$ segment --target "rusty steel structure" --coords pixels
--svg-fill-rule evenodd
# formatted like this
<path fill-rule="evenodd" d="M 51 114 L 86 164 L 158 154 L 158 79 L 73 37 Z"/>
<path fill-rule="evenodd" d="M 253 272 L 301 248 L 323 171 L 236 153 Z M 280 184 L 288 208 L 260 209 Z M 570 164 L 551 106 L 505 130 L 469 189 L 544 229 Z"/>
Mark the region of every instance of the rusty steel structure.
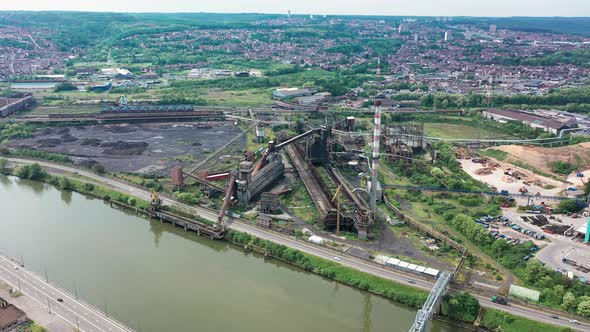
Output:
<path fill-rule="evenodd" d="M 321 179 L 315 168 L 312 164 L 306 161 L 300 147 L 296 145 L 291 145 L 286 147 L 286 150 L 294 166 L 317 209 L 322 220 L 326 228 L 331 228 L 336 226 L 337 218 L 336 214 L 337 210 L 334 204 L 323 188 Z"/>

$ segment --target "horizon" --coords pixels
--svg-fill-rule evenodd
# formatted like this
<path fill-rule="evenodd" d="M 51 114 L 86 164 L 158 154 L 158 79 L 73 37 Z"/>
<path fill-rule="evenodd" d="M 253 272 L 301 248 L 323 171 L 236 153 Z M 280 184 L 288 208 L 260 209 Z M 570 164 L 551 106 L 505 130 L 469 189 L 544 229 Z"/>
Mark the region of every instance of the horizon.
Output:
<path fill-rule="evenodd" d="M 299 2 L 287 5 L 270 0 L 256 0 L 245 3 L 238 0 L 223 0 L 212 3 L 188 3 L 177 0 L 170 0 L 165 3 L 154 0 L 145 0 L 140 3 L 134 1 L 118 0 L 104 0 L 100 2 L 73 2 L 65 0 L 54 0 L 50 2 L 42 0 L 24 0 L 18 3 L 10 3 L 0 4 L 0 11 L 44 11 L 87 12 L 172 14 L 191 13 L 245 14 L 250 13 L 276 15 L 286 14 L 290 10 L 293 15 L 366 16 L 400 16 L 423 17 L 550 17 L 582 18 L 590 17 L 590 3 L 585 0 L 563 0 L 558 7 L 553 0 L 521 0 L 517 1 L 507 0 L 485 1 L 463 0 L 395 0 L 391 1 L 377 0 L 366 0 L 360 8 L 355 2 L 324 3 L 318 4 L 312 0 L 300 0 Z"/>
<path fill-rule="evenodd" d="M 227 12 L 205 11 L 198 11 L 186 12 L 182 11 L 174 12 L 152 11 L 119 11 L 97 10 L 70 10 L 66 9 L 46 10 L 36 10 L 20 9 L 16 10 L 10 9 L 0 9 L 0 12 L 11 12 L 58 13 L 62 12 L 69 13 L 94 13 L 117 14 L 157 14 L 164 15 L 187 14 L 198 14 L 251 15 L 267 15 L 271 16 L 282 15 L 286 15 L 285 13 L 277 12 Z M 387 17 L 422 18 L 435 18 L 439 17 L 466 18 L 565 18 L 569 19 L 586 18 L 590 18 L 590 15 L 586 16 L 560 16 L 556 15 L 536 16 L 511 15 L 507 16 L 471 15 L 414 15 L 410 14 L 406 15 L 388 14 L 319 14 L 311 12 L 307 13 L 291 13 L 291 16 L 298 17 L 302 16 L 307 17 L 310 15 L 317 15 L 320 17 L 352 17 L 356 16 L 367 17 Z"/>

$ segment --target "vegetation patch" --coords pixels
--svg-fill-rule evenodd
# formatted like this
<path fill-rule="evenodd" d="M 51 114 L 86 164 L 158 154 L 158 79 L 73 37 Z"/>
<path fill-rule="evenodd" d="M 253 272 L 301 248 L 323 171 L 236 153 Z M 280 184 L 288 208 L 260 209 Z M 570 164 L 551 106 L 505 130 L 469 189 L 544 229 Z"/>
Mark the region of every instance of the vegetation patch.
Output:
<path fill-rule="evenodd" d="M 481 154 L 495 159 L 500 161 L 504 161 L 508 156 L 508 153 L 504 151 L 496 149 L 488 149 L 480 151 Z"/>
<path fill-rule="evenodd" d="M 560 332 L 569 331 L 569 329 L 535 321 L 520 317 L 501 311 L 493 309 L 485 308 L 482 317 L 480 326 L 490 331 L 515 332 L 543 331 L 544 332 Z"/>

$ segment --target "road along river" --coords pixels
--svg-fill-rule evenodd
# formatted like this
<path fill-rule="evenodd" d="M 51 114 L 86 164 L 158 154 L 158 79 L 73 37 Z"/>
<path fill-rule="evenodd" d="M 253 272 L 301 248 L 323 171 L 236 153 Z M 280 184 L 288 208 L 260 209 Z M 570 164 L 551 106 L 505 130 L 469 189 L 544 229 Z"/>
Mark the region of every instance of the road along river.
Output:
<path fill-rule="evenodd" d="M 44 276 L 46 272 L 49 280 L 103 310 L 135 330 L 150 331 L 383 331 L 397 332 L 407 331 L 415 315 L 415 310 L 394 304 L 387 300 L 337 283 L 272 260 L 265 260 L 257 255 L 245 252 L 225 242 L 211 241 L 167 224 L 146 220 L 129 213 L 111 208 L 100 200 L 91 199 L 76 193 L 60 191 L 49 185 L 0 176 L 0 199 L 2 210 L 0 221 L 0 249 L 15 258 L 23 258 L 26 266 Z M 463 331 L 457 327 L 434 321 L 431 331 Z"/>

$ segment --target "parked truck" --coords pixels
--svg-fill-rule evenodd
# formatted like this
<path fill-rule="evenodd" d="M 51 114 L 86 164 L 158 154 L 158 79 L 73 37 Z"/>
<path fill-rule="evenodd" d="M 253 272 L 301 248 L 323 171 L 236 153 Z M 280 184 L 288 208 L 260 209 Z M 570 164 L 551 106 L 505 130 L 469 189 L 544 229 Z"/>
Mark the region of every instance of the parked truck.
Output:
<path fill-rule="evenodd" d="M 506 297 L 498 296 L 494 296 L 491 298 L 492 302 L 503 305 L 508 305 L 508 299 Z"/>

